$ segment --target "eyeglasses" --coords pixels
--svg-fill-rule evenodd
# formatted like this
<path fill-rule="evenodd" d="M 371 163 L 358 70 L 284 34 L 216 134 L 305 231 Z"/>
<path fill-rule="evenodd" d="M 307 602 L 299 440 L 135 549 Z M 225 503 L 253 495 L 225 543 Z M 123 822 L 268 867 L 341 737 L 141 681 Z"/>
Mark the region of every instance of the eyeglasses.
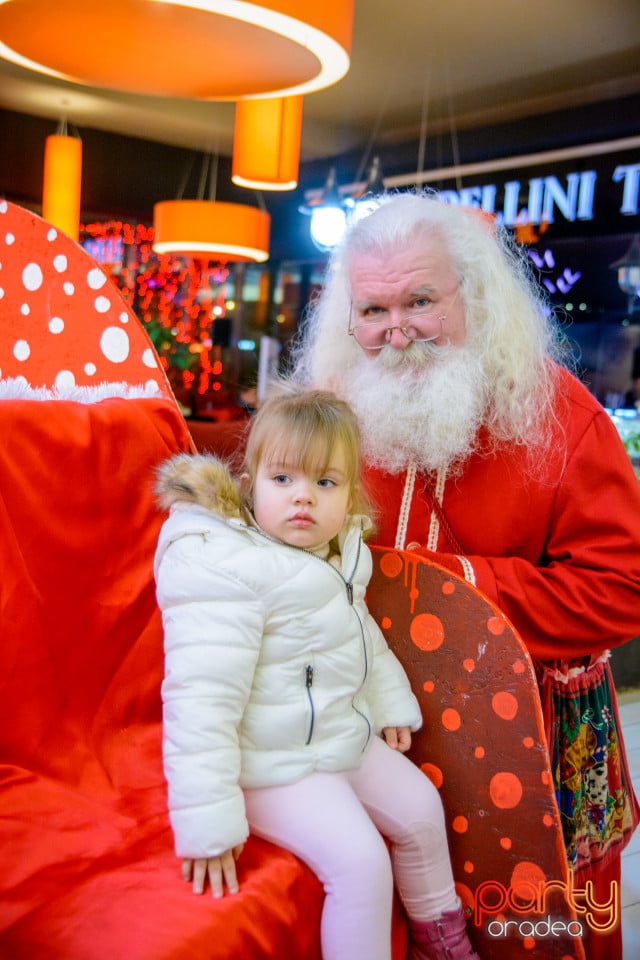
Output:
<path fill-rule="evenodd" d="M 353 336 L 362 348 L 369 351 L 376 351 L 381 349 L 389 343 L 392 332 L 397 329 L 408 341 L 417 343 L 434 341 L 442 335 L 442 324 L 446 320 L 458 293 L 457 288 L 446 313 L 436 316 L 436 304 L 426 308 L 422 307 L 411 308 L 404 317 L 401 324 L 389 326 L 388 319 L 375 319 L 363 320 L 354 322 L 353 313 L 353 303 L 350 308 L 348 335 Z M 432 325 L 434 320 L 440 325 L 438 331 L 425 336 L 422 328 L 426 324 Z"/>

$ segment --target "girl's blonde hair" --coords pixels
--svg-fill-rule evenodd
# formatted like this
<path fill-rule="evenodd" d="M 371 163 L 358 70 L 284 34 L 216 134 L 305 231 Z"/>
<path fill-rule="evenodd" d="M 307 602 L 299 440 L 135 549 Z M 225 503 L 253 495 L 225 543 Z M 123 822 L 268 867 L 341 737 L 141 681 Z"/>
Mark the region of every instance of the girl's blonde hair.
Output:
<path fill-rule="evenodd" d="M 247 479 L 245 495 L 251 501 L 256 474 L 260 463 L 283 463 L 310 473 L 322 473 L 327 469 L 336 448 L 342 448 L 351 498 L 350 513 L 371 516 L 372 508 L 362 486 L 360 448 L 360 433 L 356 418 L 350 406 L 331 392 L 318 390 L 304 391 L 290 385 L 281 385 L 278 394 L 268 399 L 261 407 L 251 423 L 244 460 L 244 473 Z"/>

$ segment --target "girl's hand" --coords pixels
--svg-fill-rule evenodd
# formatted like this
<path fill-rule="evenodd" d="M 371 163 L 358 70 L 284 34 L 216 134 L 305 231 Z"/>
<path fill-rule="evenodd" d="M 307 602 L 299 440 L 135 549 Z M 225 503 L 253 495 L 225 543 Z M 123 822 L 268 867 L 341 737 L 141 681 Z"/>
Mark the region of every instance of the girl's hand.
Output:
<path fill-rule="evenodd" d="M 402 753 L 408 751 L 411 745 L 411 731 L 409 727 L 387 727 L 383 728 L 382 733 L 383 738 L 390 748 L 395 749 Z"/>
<path fill-rule="evenodd" d="M 244 843 L 222 853 L 219 857 L 196 859 L 183 859 L 182 864 L 182 877 L 185 882 L 193 882 L 193 893 L 202 895 L 208 877 L 213 898 L 221 898 L 224 894 L 224 883 L 229 893 L 233 894 L 238 892 L 239 888 L 236 871 L 235 862 L 243 851 Z"/>

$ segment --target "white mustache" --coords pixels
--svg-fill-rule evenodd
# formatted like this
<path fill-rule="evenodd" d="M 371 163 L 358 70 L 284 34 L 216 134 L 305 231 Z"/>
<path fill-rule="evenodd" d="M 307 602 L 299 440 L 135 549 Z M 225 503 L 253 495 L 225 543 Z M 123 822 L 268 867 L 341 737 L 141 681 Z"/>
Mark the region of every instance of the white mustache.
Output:
<path fill-rule="evenodd" d="M 439 334 L 427 340 L 418 342 L 413 342 L 403 350 L 398 350 L 387 343 L 378 353 L 378 363 L 385 369 L 423 369 L 450 356 L 453 348 L 450 343 L 436 345 L 432 342 L 437 339 Z"/>

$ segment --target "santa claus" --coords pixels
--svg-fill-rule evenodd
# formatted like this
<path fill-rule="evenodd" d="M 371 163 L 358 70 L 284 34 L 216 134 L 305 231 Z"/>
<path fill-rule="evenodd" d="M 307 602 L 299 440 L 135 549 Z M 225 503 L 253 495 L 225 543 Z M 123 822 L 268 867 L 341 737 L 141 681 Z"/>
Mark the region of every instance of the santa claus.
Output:
<path fill-rule="evenodd" d="M 610 648 L 640 635 L 640 488 L 624 447 L 606 411 L 569 370 L 563 356 L 563 339 L 521 250 L 478 212 L 444 204 L 434 194 L 383 196 L 373 213 L 354 223 L 330 260 L 323 292 L 310 311 L 296 356 L 296 378 L 315 387 L 332 388 L 353 406 L 361 423 L 369 489 L 378 506 L 377 543 L 419 552 L 465 577 L 502 609 L 520 633 L 536 665 L 568 859 L 578 886 L 591 879 L 604 896 L 620 878 L 620 854 L 638 821 L 639 811 L 626 766 L 608 657 Z M 606 754 L 607 809 L 618 812 L 596 824 L 589 817 L 589 769 Z M 590 934 L 588 958 L 622 956 L 620 927 L 608 936 Z M 579 779 L 567 776 L 563 750 L 578 737 L 583 744 Z M 576 707 L 581 729 L 566 735 Z"/>

